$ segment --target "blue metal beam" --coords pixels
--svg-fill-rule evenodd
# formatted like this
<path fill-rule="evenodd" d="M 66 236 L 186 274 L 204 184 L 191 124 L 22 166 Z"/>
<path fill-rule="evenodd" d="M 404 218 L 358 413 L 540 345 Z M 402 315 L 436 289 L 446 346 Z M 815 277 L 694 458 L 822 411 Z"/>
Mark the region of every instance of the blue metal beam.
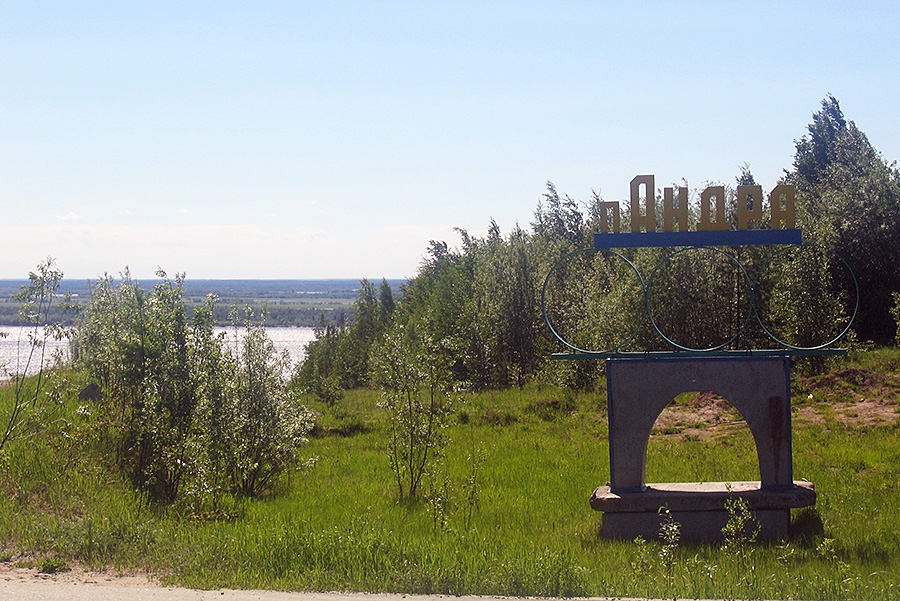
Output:
<path fill-rule="evenodd" d="M 847 348 L 793 349 L 782 349 L 725 350 L 713 351 L 655 351 L 639 352 L 553 353 L 550 358 L 556 360 L 587 360 L 610 359 L 661 359 L 719 357 L 780 357 L 789 356 L 842 356 L 848 353 Z"/>
<path fill-rule="evenodd" d="M 668 232 L 596 233 L 594 237 L 594 249 L 652 247 L 683 247 L 763 245 L 802 245 L 802 231 L 797 229 L 724 230 Z"/>

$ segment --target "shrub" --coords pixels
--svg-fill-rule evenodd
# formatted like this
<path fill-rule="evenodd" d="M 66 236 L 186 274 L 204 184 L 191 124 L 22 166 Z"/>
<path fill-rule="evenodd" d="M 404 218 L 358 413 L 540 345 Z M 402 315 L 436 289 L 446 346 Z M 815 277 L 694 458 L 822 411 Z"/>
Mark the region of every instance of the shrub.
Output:
<path fill-rule="evenodd" d="M 373 364 L 376 381 L 383 390 L 382 406 L 389 415 L 388 444 L 388 455 L 395 478 L 400 498 L 417 499 L 424 476 L 433 474 L 448 441 L 443 431 L 446 427 L 450 406 L 447 371 L 442 369 L 434 353 L 429 353 L 425 341 L 418 337 L 413 328 L 397 326 L 386 335 L 376 350 Z"/>
<path fill-rule="evenodd" d="M 246 495 L 258 496 L 270 490 L 280 475 L 299 462 L 298 453 L 314 423 L 314 415 L 298 402 L 292 394 L 286 375 L 289 359 L 278 355 L 263 326 L 251 324 L 248 320 L 241 342 L 240 351 L 237 356 L 236 389 L 237 394 L 234 418 L 234 427 L 236 446 L 233 453 L 232 480 L 235 489 Z"/>
<path fill-rule="evenodd" d="M 278 357 L 262 326 L 252 326 L 249 312 L 244 330 L 231 354 L 222 335 L 214 334 L 215 296 L 210 296 L 189 322 L 182 297 L 184 275 L 169 280 L 164 272 L 157 272 L 161 280 L 147 293 L 125 272 L 118 284 L 106 275 L 91 288 L 91 296 L 73 346 L 73 356 L 103 388 L 102 415 L 120 465 L 135 485 L 155 501 L 170 503 L 186 498 L 193 510 L 215 509 L 223 492 L 237 492 L 255 496 L 271 489 L 281 474 L 298 461 L 297 451 L 312 423 L 311 415 L 291 397 L 285 375 L 285 359 Z"/>
<path fill-rule="evenodd" d="M 29 273 L 29 282 L 16 294 L 16 299 L 23 302 L 19 315 L 20 320 L 29 326 L 27 346 L 23 356 L 19 356 L 11 371 L 12 402 L 3 405 L 3 412 L 0 416 L 0 451 L 12 440 L 31 437 L 51 420 L 59 407 L 59 399 L 54 387 L 47 387 L 52 374 L 45 369 L 50 358 L 47 354 L 47 343 L 50 338 L 62 339 L 65 333 L 60 324 L 49 324 L 51 309 L 64 274 L 55 267 L 54 260 L 49 258 L 38 265 L 37 271 Z M 10 367 L 2 364 L 3 369 L 8 371 Z"/>

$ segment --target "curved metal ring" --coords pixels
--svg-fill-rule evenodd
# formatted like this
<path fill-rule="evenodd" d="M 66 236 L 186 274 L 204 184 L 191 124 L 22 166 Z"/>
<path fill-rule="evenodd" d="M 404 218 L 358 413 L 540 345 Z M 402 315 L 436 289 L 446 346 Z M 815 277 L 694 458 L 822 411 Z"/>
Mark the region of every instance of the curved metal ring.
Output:
<path fill-rule="evenodd" d="M 855 274 L 847 261 L 839 254 L 823 246 L 813 243 L 805 243 L 798 246 L 793 246 L 782 249 L 772 255 L 763 265 L 757 275 L 754 285 L 754 294 L 763 273 L 773 260 L 784 253 L 804 247 L 819 249 L 836 257 L 843 263 L 851 277 L 855 291 L 855 304 L 853 312 L 845 328 L 834 338 L 820 345 L 804 347 L 790 344 L 780 339 L 771 332 L 764 324 L 756 306 L 753 309 L 758 323 L 765 333 L 775 342 L 793 350 L 817 350 L 827 347 L 841 339 L 850 329 L 858 313 L 860 301 L 859 285 Z"/>
<path fill-rule="evenodd" d="M 678 349 L 683 351 L 702 352 L 716 351 L 725 347 L 737 339 L 746 327 L 754 310 L 754 291 L 752 283 L 744 267 L 739 263 L 735 257 L 717 248 L 704 246 L 693 246 L 672 252 L 659 262 L 652 273 L 645 289 L 645 312 L 654 328 L 661 338 Z M 728 258 L 732 264 L 736 265 L 744 277 L 750 297 L 747 311 L 741 326 L 733 336 L 721 344 L 706 348 L 695 348 L 682 345 L 676 342 L 664 334 L 653 317 L 650 305 L 650 291 L 654 277 L 663 265 L 673 257 L 684 252 L 699 249 L 710 250 L 718 253 Z"/>
<path fill-rule="evenodd" d="M 575 255 L 587 252 L 601 252 L 612 255 L 621 259 L 633 270 L 639 281 L 644 298 L 646 299 L 647 288 L 642 276 L 634 264 L 627 258 L 618 252 L 606 249 L 585 248 L 572 251 L 566 254 L 555 263 L 546 276 L 542 287 L 541 298 L 541 309 L 546 324 L 555 337 L 568 348 L 580 353 L 596 354 L 613 353 L 626 344 L 637 334 L 643 324 L 647 311 L 642 311 L 641 319 L 635 327 L 623 341 L 609 349 L 599 351 L 583 349 L 568 342 L 559 334 L 552 324 L 546 308 L 546 292 L 552 275 L 559 266 Z"/>

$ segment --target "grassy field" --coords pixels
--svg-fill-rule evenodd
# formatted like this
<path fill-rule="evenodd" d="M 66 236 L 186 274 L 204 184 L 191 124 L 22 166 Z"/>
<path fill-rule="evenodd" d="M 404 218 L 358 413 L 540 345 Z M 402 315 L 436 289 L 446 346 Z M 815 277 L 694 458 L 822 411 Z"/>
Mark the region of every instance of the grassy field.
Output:
<path fill-rule="evenodd" d="M 828 376 L 795 379 L 794 436 L 795 476 L 815 482 L 819 495 L 816 509 L 795 512 L 791 538 L 778 544 L 736 545 L 677 545 L 673 552 L 658 541 L 612 542 L 597 538 L 601 515 L 589 509 L 588 495 L 609 479 L 605 392 L 578 395 L 546 387 L 465 396 L 455 406 L 446 458 L 422 501 L 399 503 L 385 449 L 385 419 L 374 391 L 350 391 L 337 411 L 309 402 L 320 414 L 316 431 L 304 451 L 316 465 L 293 474 L 280 493 L 262 500 L 228 499 L 218 512 L 196 515 L 184 509 L 149 507 L 112 467 L 115 458 L 96 455 L 90 418 L 75 413 L 76 403 L 43 436 L 9 446 L 0 457 L 0 560 L 39 568 L 50 562 L 151 570 L 166 582 L 200 588 L 256 588 L 568 596 L 639 596 L 696 598 L 831 599 L 897 599 L 900 595 L 900 416 L 900 352 L 890 349 L 862 354 L 840 364 Z M 753 442 L 746 425 L 713 401 L 683 394 L 658 422 L 648 455 L 648 481 L 731 481 L 759 479 Z M 70 394 L 83 383 L 70 374 Z"/>

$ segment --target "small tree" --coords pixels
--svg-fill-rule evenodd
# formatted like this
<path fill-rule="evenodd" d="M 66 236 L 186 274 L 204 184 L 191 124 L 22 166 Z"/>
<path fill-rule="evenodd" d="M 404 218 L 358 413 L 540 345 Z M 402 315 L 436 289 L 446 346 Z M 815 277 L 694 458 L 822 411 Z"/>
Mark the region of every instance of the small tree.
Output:
<path fill-rule="evenodd" d="M 335 408 L 343 398 L 343 390 L 341 386 L 344 359 L 340 350 L 345 346 L 341 339 L 346 338 L 348 330 L 339 328 L 320 313 L 315 329 L 315 339 L 307 345 L 305 357 L 297 367 L 293 379 L 295 384 L 306 391 L 315 394 L 316 398 L 330 407 Z"/>
<path fill-rule="evenodd" d="M 29 437 L 39 430 L 42 424 L 46 423 L 59 404 L 47 394 L 47 342 L 51 339 L 61 339 L 64 334 L 61 324 L 49 324 L 50 312 L 64 274 L 57 269 L 52 257 L 39 264 L 36 272 L 29 273 L 29 283 L 23 286 L 15 298 L 23 302 L 19 315 L 21 322 L 28 324 L 27 350 L 18 356 L 17 365 L 12 367 L 11 382 L 13 389 L 13 402 L 5 409 L 7 413 L 3 417 L 3 429 L 0 435 L 0 451 L 12 440 Z M 34 376 L 28 375 L 34 370 Z"/>
<path fill-rule="evenodd" d="M 313 414 L 293 398 L 286 374 L 289 361 L 287 357 L 279 355 L 265 332 L 264 325 L 252 325 L 248 316 L 237 357 L 237 395 L 234 421 L 236 447 L 232 467 L 233 488 L 245 495 L 258 496 L 272 489 L 280 476 L 299 461 L 298 450 L 306 441 L 306 437 L 314 422 Z"/>
<path fill-rule="evenodd" d="M 73 349 L 77 360 L 104 389 L 105 428 L 117 450 L 119 463 L 135 485 L 156 501 L 172 503 L 188 497 L 195 508 L 217 503 L 221 493 L 234 492 L 257 496 L 271 489 L 281 474 L 297 461 L 297 451 L 312 423 L 311 415 L 291 397 L 286 378 L 286 358 L 277 354 L 262 325 L 251 325 L 249 312 L 245 327 L 232 354 L 226 347 L 224 335 L 214 333 L 216 296 L 210 296 L 188 321 L 182 296 L 184 275 L 169 280 L 161 270 L 158 274 L 161 280 L 147 293 L 125 271 L 118 285 L 107 275 L 91 289 L 91 298 L 80 325 Z"/>
<path fill-rule="evenodd" d="M 886 345 L 892 338 L 891 293 L 900 290 L 900 255 L 896 252 L 900 239 L 900 173 L 895 164 L 887 162 L 853 121 L 846 119 L 836 99 L 829 95 L 822 102 L 821 109 L 814 114 L 806 135 L 796 142 L 793 170 L 786 174 L 787 183 L 795 184 L 797 191 L 797 223 L 804 231 L 804 238 L 825 246 L 847 260 L 855 274 L 861 296 L 854 328 L 860 339 Z M 835 263 L 837 274 L 834 283 L 841 291 L 853 288 L 848 273 Z M 843 298 L 845 314 L 850 314 L 855 303 L 855 297 Z"/>
<path fill-rule="evenodd" d="M 419 496 L 423 479 L 434 472 L 442 457 L 447 441 L 444 431 L 450 406 L 447 384 L 446 370 L 442 369 L 435 353 L 428 352 L 427 346 L 410 326 L 397 326 L 390 330 L 376 349 L 374 360 L 375 381 L 384 390 L 382 406 L 389 414 L 388 457 L 395 477 L 400 499 L 414 499 Z"/>

